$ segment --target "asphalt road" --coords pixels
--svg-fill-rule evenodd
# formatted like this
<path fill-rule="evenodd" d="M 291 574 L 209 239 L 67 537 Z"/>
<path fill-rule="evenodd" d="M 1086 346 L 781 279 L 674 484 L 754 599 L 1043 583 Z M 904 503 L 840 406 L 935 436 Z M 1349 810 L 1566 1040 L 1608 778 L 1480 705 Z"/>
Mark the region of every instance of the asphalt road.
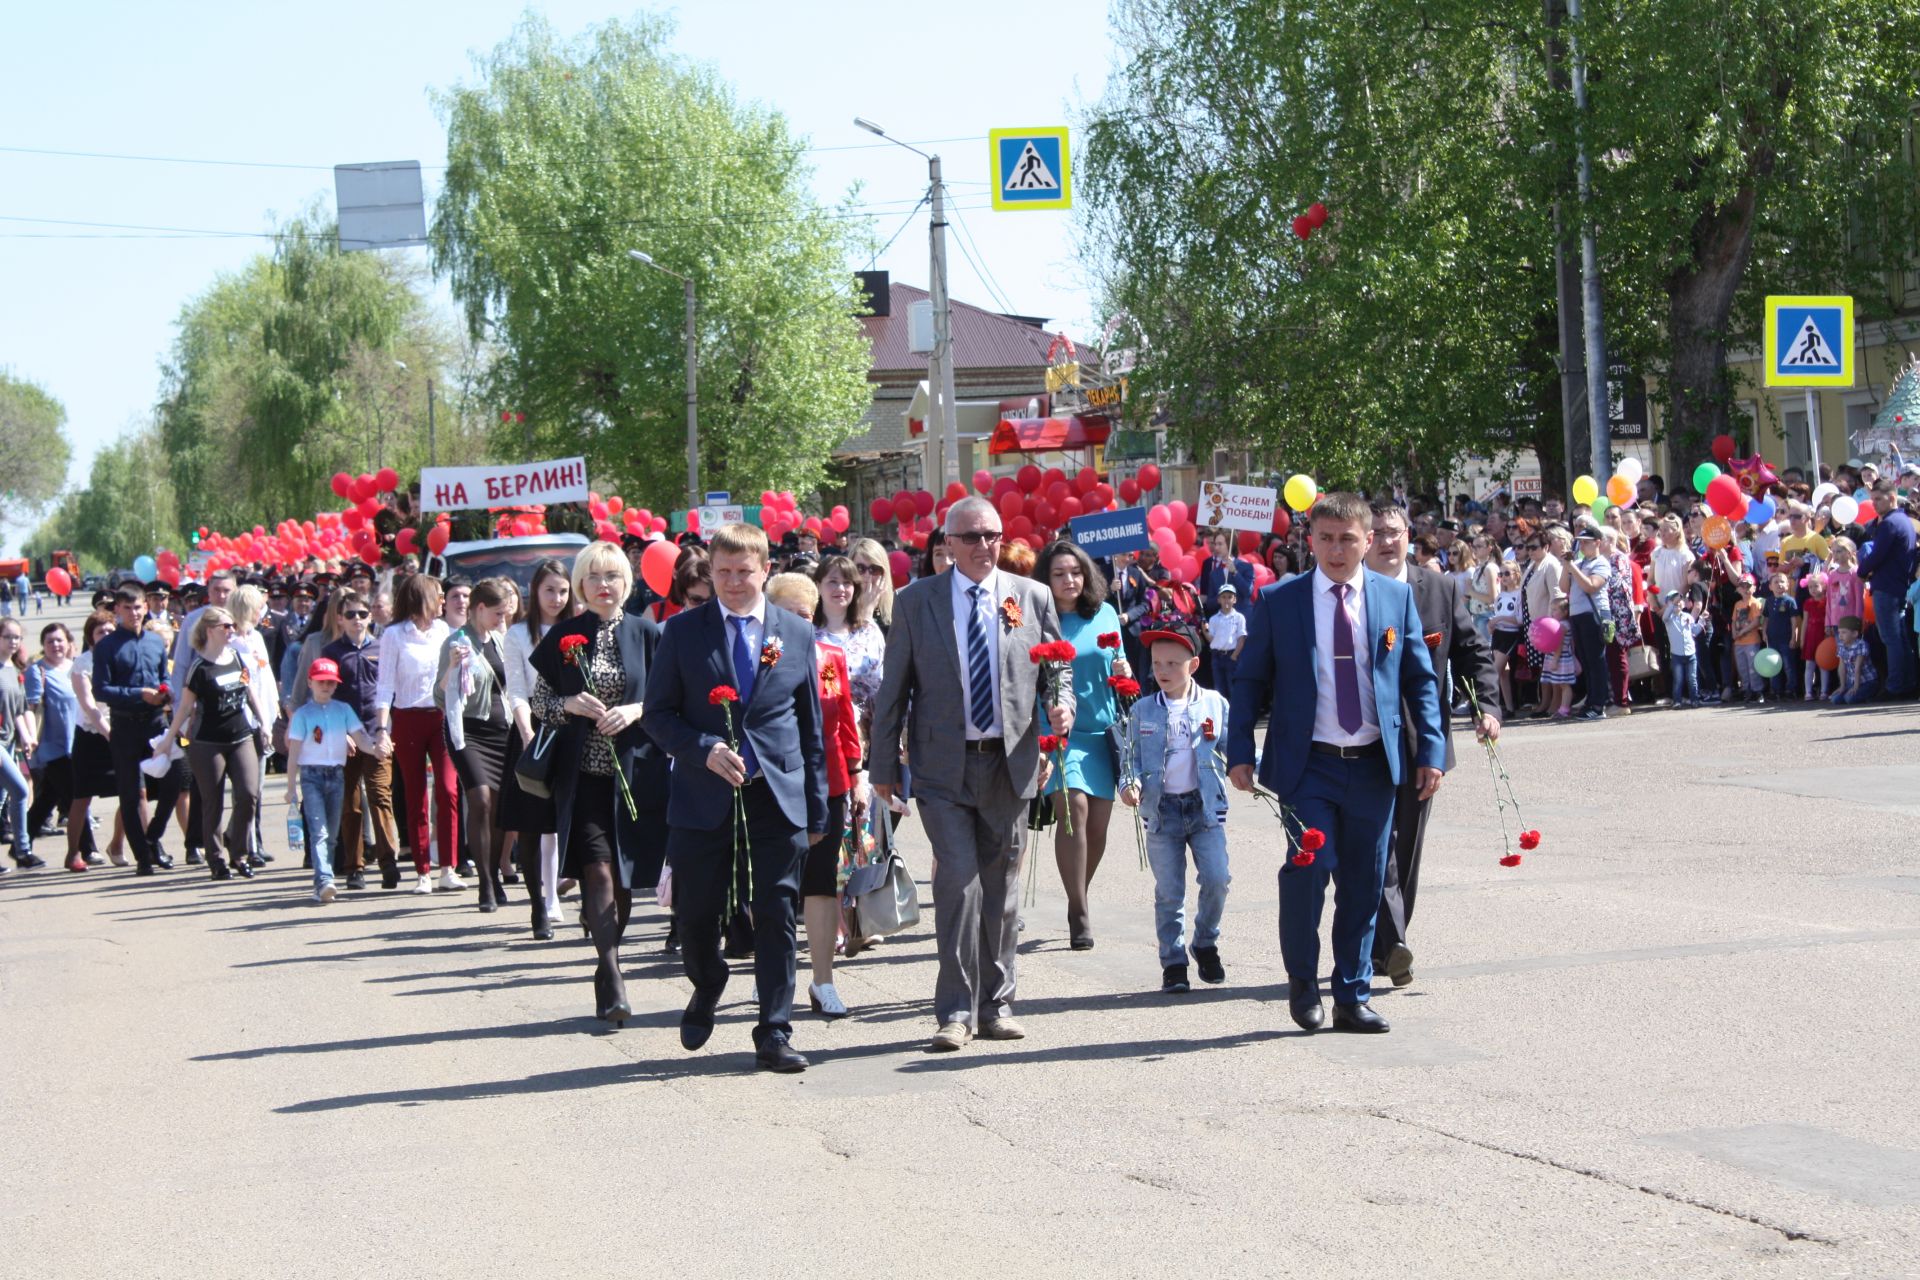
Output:
<path fill-rule="evenodd" d="M 509 913 L 477 915 L 472 896 L 358 893 L 320 909 L 285 856 L 253 883 L 51 870 L 0 878 L 0 1122 L 8 1168 L 0 1210 L 0 1276 L 689 1275 L 933 1274 L 1834 1277 L 1920 1275 L 1920 993 L 1919 712 L 1875 709 L 1649 712 L 1595 726 L 1516 727 L 1504 752 L 1541 850 L 1504 870 L 1485 761 L 1469 742 L 1436 807 L 1414 936 L 1416 981 L 1378 994 L 1390 1036 L 1301 1035 L 1288 1020 L 1275 932 L 1279 826 L 1257 804 L 1234 804 L 1226 986 L 1160 996 L 1149 882 L 1123 824 L 1093 890 L 1098 949 L 1071 954 L 1049 857 L 1027 918 L 1018 1009 L 1031 1037 L 930 1056 L 931 908 L 922 929 L 841 966 L 850 1021 L 796 1017 L 807 1074 L 777 1078 L 750 1071 L 751 976 L 736 974 L 710 1047 L 681 1052 L 676 1017 L 689 992 L 650 906 L 636 917 L 626 964 L 638 1022 L 613 1033 L 591 1019 L 590 952 L 576 929 L 533 943 L 519 892 Z M 266 829 L 285 835 L 277 778 Z M 928 863 L 915 826 L 908 847 L 921 875 Z"/>

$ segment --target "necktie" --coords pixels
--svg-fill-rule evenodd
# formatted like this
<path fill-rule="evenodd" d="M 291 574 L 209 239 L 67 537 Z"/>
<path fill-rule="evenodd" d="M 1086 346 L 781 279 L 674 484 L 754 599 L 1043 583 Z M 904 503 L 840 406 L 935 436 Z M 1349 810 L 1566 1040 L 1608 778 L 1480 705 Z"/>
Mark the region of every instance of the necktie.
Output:
<path fill-rule="evenodd" d="M 748 646 L 746 629 L 748 618 L 729 615 L 729 621 L 734 627 L 732 655 L 740 700 L 736 708 L 736 728 L 740 741 L 739 752 L 744 762 L 747 775 L 751 777 L 758 771 L 754 752 L 745 730 L 745 718 L 746 708 L 751 698 L 757 675 L 756 661 Z"/>
<path fill-rule="evenodd" d="M 1344 604 L 1349 585 L 1337 582 L 1333 588 L 1335 596 L 1335 610 L 1332 629 L 1337 717 L 1342 728 L 1349 734 L 1357 732 L 1363 724 L 1352 627 Z"/>
<path fill-rule="evenodd" d="M 992 654 L 980 608 L 983 587 L 976 585 L 967 591 L 970 602 L 968 629 L 968 662 L 970 693 L 970 720 L 973 728 L 980 733 L 987 732 L 993 720 L 993 706 L 991 670 Z"/>

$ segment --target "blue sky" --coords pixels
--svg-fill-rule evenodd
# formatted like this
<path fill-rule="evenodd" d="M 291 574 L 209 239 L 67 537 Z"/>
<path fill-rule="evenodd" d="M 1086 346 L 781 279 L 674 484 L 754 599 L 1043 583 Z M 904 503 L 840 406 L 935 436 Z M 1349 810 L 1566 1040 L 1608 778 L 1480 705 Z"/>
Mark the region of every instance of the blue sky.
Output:
<path fill-rule="evenodd" d="M 265 246 L 258 235 L 317 195 L 331 205 L 333 164 L 418 158 L 432 199 L 444 159 L 444 132 L 428 91 L 472 78 L 471 53 L 493 47 L 530 8 L 571 34 L 624 10 L 571 2 L 420 4 L 342 0 L 320 6 L 215 3 L 15 5 L 0 10 L 0 147 L 251 162 L 223 166 L 0 153 L 0 365 L 41 383 L 66 404 L 75 456 L 69 483 L 83 483 L 93 454 L 148 414 L 181 305 Z M 817 191 L 831 201 L 859 181 L 864 204 L 914 199 L 925 186 L 925 162 L 852 127 L 861 114 L 908 141 L 936 139 L 962 218 L 1008 306 L 1084 335 L 1099 322 L 1077 253 L 1074 214 L 1058 212 L 995 213 L 987 206 L 989 128 L 1062 123 L 1101 93 L 1110 65 L 1106 0 L 918 6 L 855 0 L 709 0 L 666 8 L 678 21 L 677 50 L 714 66 L 744 94 L 778 109 L 818 148 L 815 154 Z M 927 282 L 925 211 L 877 264 L 915 285 Z M 996 300 L 949 236 L 954 297 L 994 308 Z M 235 232 L 230 236 L 180 235 L 27 219 Z M 902 213 L 874 220 L 880 240 L 900 229 Z M 5 530 L 9 546 L 27 531 Z"/>

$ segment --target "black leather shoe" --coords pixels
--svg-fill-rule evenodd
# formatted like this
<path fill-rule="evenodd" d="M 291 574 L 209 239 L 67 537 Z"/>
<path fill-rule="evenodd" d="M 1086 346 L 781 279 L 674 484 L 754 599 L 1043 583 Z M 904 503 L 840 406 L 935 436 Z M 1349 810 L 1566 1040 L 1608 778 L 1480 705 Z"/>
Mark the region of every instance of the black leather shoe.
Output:
<path fill-rule="evenodd" d="M 189 866 L 201 865 L 204 860 L 201 853 L 198 849 L 189 848 L 185 854 L 185 863 Z"/>
<path fill-rule="evenodd" d="M 1289 1002 L 1291 1015 L 1297 1025 L 1307 1032 L 1317 1032 L 1324 1024 L 1324 1008 L 1319 997 L 1317 981 L 1289 979 Z"/>
<path fill-rule="evenodd" d="M 1195 947 L 1190 951 L 1197 965 L 1200 978 L 1205 982 L 1211 984 L 1220 984 L 1226 980 L 1226 972 L 1216 947 L 1202 948 Z"/>
<path fill-rule="evenodd" d="M 771 1032 L 764 1036 L 757 1045 L 755 1059 L 756 1069 L 786 1074 L 804 1072 L 810 1064 L 806 1058 L 791 1048 L 787 1034 L 780 1032 Z"/>
<path fill-rule="evenodd" d="M 681 948 L 677 920 L 671 923 L 663 945 L 663 952 L 667 954 L 680 954 Z"/>
<path fill-rule="evenodd" d="M 217 861 L 209 864 L 210 878 L 215 881 L 224 881 L 231 879 L 231 872 L 225 863 Z"/>
<path fill-rule="evenodd" d="M 1413 979 L 1413 952 L 1403 943 L 1393 945 L 1383 960 L 1375 962 L 1375 971 L 1385 973 L 1395 987 L 1402 987 L 1410 984 Z"/>
<path fill-rule="evenodd" d="M 400 882 L 400 877 L 397 864 L 389 866 L 383 866 L 381 873 L 382 888 L 386 890 L 392 890 L 397 888 Z"/>
<path fill-rule="evenodd" d="M 13 857 L 17 867 L 22 870 L 29 870 L 45 868 L 46 862 L 37 855 L 29 852 L 23 855 L 17 854 Z"/>
<path fill-rule="evenodd" d="M 694 1051 L 704 1046 L 710 1038 L 714 1024 L 714 1016 L 719 1000 L 718 992 L 711 994 L 696 992 L 683 1013 L 680 1026 L 680 1041 L 685 1050 Z"/>
<path fill-rule="evenodd" d="M 1344 1031 L 1360 1033 L 1384 1033 L 1390 1030 L 1388 1022 L 1364 1003 L 1348 1005 L 1335 1004 L 1332 1023 L 1334 1029 Z"/>
<path fill-rule="evenodd" d="M 1184 993 L 1190 990 L 1187 967 L 1183 964 L 1163 966 L 1163 978 L 1160 990 L 1164 994 Z"/>
<path fill-rule="evenodd" d="M 174 865 L 174 859 L 161 848 L 156 848 L 156 851 L 150 864 L 162 870 L 171 870 Z"/>
<path fill-rule="evenodd" d="M 239 858 L 231 861 L 230 868 L 233 874 L 241 878 L 250 879 L 254 877 L 255 871 L 250 861 L 244 858 Z"/>
<path fill-rule="evenodd" d="M 135 869 L 136 876 L 152 876 L 156 874 L 158 869 L 153 863 L 138 864 Z"/>

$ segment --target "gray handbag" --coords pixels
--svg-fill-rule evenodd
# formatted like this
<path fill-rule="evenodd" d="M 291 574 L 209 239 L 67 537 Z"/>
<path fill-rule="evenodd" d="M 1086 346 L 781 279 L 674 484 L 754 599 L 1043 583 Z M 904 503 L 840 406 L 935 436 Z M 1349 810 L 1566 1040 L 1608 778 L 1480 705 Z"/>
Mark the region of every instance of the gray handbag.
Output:
<path fill-rule="evenodd" d="M 884 857 L 854 870 L 844 891 L 851 906 L 858 936 L 865 938 L 896 934 L 919 923 L 918 888 L 893 842 L 891 814 L 883 804 L 879 808 L 885 830 Z"/>

